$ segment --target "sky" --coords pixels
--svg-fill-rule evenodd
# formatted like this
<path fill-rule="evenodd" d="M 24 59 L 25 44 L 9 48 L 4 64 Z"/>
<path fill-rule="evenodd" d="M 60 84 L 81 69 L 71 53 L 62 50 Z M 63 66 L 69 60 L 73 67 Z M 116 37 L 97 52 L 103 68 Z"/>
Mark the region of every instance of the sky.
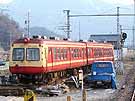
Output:
<path fill-rule="evenodd" d="M 8 9 L 8 10 L 4 12 L 8 13 L 11 18 L 15 20 L 19 23 L 21 27 L 25 27 L 24 21 L 27 19 L 27 14 L 29 10 L 30 12 L 30 27 L 37 26 L 45 27 L 53 31 L 58 34 L 65 35 L 66 37 L 66 33 L 62 30 L 59 30 L 62 28 L 59 26 L 63 26 L 66 22 L 66 13 L 63 13 L 63 10 L 65 10 L 69 9 L 71 14 L 112 14 L 116 13 L 116 9 L 119 5 L 120 9 L 120 13 L 133 13 L 133 0 L 0 0 L 0 8 L 4 9 Z M 71 29 L 72 31 L 70 35 L 72 40 L 78 40 L 79 38 L 79 34 L 78 36 L 79 30 L 79 24 L 80 26 L 81 39 L 87 40 L 90 34 L 95 34 L 112 33 L 116 34 L 117 30 L 116 31 L 117 19 L 116 17 L 78 17 L 76 18 L 70 18 L 71 23 Z M 133 17 L 120 17 L 120 23 L 123 27 L 124 28 L 132 28 L 133 24 Z M 127 31 L 129 37 L 128 38 L 127 43 L 130 43 L 132 36 L 132 31 Z"/>

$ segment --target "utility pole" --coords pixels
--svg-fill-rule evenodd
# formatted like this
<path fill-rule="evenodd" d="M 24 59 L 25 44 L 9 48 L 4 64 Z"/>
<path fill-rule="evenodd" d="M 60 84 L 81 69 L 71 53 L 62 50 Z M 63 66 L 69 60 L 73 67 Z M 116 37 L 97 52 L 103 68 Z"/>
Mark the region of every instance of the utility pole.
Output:
<path fill-rule="evenodd" d="M 123 43 L 121 39 L 120 45 L 121 44 L 120 48 L 121 46 L 121 61 L 123 61 L 123 51 L 124 41 Z M 120 25 L 120 32 L 122 35 L 122 25 Z"/>
<path fill-rule="evenodd" d="M 135 43 L 135 29 L 134 31 L 135 27 L 135 0 L 134 1 L 134 11 L 133 24 L 133 55 L 134 55 L 134 51 Z M 133 56 L 133 57 L 134 57 L 134 56 Z"/>
<path fill-rule="evenodd" d="M 120 28 L 119 21 L 119 8 L 121 7 L 117 7 L 117 34 L 121 34 L 119 32 L 119 26 Z"/>
<path fill-rule="evenodd" d="M 26 27 L 27 35 L 26 35 L 29 39 L 30 35 L 30 29 L 29 31 L 30 27 L 30 10 L 28 10 L 27 15 L 27 20 L 26 18 L 25 22 Z"/>
<path fill-rule="evenodd" d="M 117 34 L 121 34 L 119 32 L 120 28 L 119 30 L 119 17 L 122 16 L 135 16 L 135 14 L 127 14 L 129 13 L 125 14 L 127 13 L 120 14 L 119 11 L 120 7 L 117 7 L 117 13 L 113 14 L 88 14 L 78 15 L 80 14 L 75 15 L 71 14 L 73 15 L 70 14 L 70 10 L 63 10 L 63 12 L 67 14 L 66 18 L 67 17 L 66 21 L 67 19 L 66 24 L 67 27 L 66 28 L 67 38 L 70 38 L 70 31 L 71 33 L 70 26 L 70 18 L 73 17 L 86 17 L 91 16 L 95 17 L 93 16 L 100 17 L 106 16 L 109 17 L 113 17 L 117 16 Z M 134 1 L 135 1 L 135 0 L 134 0 Z"/>
<path fill-rule="evenodd" d="M 67 21 L 66 22 L 67 28 L 66 33 L 67 31 L 67 37 L 69 40 L 70 36 L 70 14 L 69 16 L 70 10 L 63 10 L 64 14 L 66 11 L 67 17 Z"/>
<path fill-rule="evenodd" d="M 120 50 L 118 50 L 122 48 L 119 41 L 121 40 L 117 40 L 117 59 L 120 60 L 121 59 L 121 55 L 120 57 L 121 53 Z M 119 26 L 120 28 L 119 23 L 119 8 L 121 7 L 117 7 L 117 34 L 119 35 L 120 34 L 119 31 Z"/>
<path fill-rule="evenodd" d="M 134 52 L 135 41 L 134 36 L 135 38 L 134 33 L 135 35 L 134 28 L 135 28 L 133 24 L 133 30 L 132 28 L 133 34 L 133 48 L 132 46 L 133 50 L 133 54 Z"/>
<path fill-rule="evenodd" d="M 81 40 L 80 28 L 80 20 L 79 23 L 79 40 Z"/>
<path fill-rule="evenodd" d="M 28 39 L 30 36 L 30 31 L 29 33 L 30 23 L 30 9 L 28 12 L 28 24 L 27 29 L 28 27 L 27 31 L 28 29 Z"/>

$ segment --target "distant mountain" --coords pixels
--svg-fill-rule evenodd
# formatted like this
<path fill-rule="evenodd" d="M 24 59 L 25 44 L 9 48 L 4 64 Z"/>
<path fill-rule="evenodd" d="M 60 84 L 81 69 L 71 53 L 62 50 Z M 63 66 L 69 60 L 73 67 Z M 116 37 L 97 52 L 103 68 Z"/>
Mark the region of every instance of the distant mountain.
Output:
<path fill-rule="evenodd" d="M 31 36 L 36 35 L 44 36 L 49 37 L 51 36 L 56 37 L 61 37 L 59 38 L 63 37 L 62 38 L 65 36 L 59 35 L 57 34 L 52 31 L 51 31 L 44 27 L 32 27 L 31 26 L 30 31 Z"/>
<path fill-rule="evenodd" d="M 16 21 L 12 19 L 6 14 L 4 14 L 0 13 L 0 47 L 2 47 L 5 51 L 6 49 L 6 51 L 10 49 L 10 45 L 11 43 L 22 35 L 22 33 L 21 29 L 19 25 Z"/>

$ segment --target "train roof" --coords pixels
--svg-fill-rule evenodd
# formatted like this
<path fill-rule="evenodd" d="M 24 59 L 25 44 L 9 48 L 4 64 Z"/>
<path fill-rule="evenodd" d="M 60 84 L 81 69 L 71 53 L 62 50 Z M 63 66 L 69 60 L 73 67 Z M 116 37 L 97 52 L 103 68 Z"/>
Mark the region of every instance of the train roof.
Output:
<path fill-rule="evenodd" d="M 69 45 L 86 45 L 86 44 L 87 43 L 87 45 L 92 45 L 95 46 L 93 45 L 99 46 L 106 45 L 104 44 L 111 46 L 113 46 L 111 44 L 107 43 L 102 43 L 94 42 L 85 42 L 71 41 L 65 40 L 67 41 L 63 40 L 53 40 L 49 39 L 35 38 L 20 38 L 22 39 L 18 39 L 13 42 L 13 44 L 29 43 L 33 44 L 31 43 L 36 44 L 43 44 L 52 45 L 50 44 L 57 45 L 66 45 L 64 44 Z"/>

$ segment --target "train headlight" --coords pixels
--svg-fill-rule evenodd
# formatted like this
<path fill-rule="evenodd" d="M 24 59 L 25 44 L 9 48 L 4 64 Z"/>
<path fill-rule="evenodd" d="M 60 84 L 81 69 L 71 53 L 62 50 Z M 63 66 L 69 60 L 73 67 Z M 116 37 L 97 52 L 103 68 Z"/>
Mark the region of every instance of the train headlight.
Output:
<path fill-rule="evenodd" d="M 96 72 L 94 70 L 93 75 L 96 75 Z"/>
<path fill-rule="evenodd" d="M 24 38 L 24 43 L 28 43 L 29 39 L 30 38 Z"/>

